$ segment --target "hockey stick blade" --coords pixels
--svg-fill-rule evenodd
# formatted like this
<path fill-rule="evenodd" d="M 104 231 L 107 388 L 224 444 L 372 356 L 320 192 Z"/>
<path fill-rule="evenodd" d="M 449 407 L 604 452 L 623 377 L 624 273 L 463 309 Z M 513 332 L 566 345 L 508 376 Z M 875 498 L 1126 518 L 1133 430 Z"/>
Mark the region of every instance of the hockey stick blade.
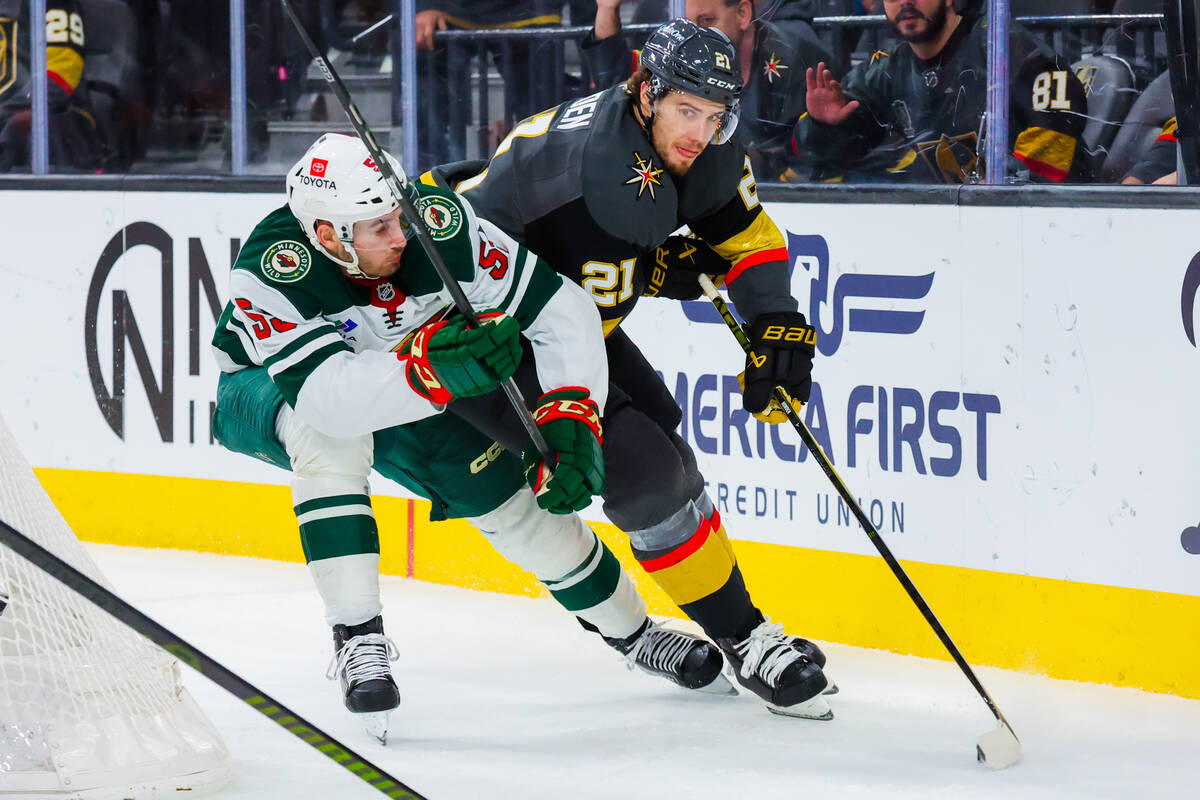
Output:
<path fill-rule="evenodd" d="M 997 730 L 985 735 L 977 742 L 977 758 L 997 770 L 1014 764 L 1020 755 L 1019 742 L 1000 710 L 961 652 L 854 497 L 804 422 L 791 406 L 790 399 L 781 387 L 776 387 L 775 398 L 806 447 L 892 572 L 960 669 L 992 713 L 1004 733 L 998 737 Z M 708 275 L 700 274 L 697 279 L 704 294 L 714 306 L 730 331 L 748 356 L 754 355 L 750 342 Z"/>
<path fill-rule="evenodd" d="M 384 795 L 395 800 L 426 800 L 426 798 L 320 729 L 225 666 L 183 639 L 56 555 L 0 519 L 0 544 L 9 548 L 33 565 L 213 682 Z"/>
<path fill-rule="evenodd" d="M 977 760 L 994 770 L 1001 770 L 1010 767 L 1020 759 L 1021 753 L 1020 743 L 1015 734 L 1004 720 L 998 722 L 994 729 L 980 736 L 977 741 Z"/>

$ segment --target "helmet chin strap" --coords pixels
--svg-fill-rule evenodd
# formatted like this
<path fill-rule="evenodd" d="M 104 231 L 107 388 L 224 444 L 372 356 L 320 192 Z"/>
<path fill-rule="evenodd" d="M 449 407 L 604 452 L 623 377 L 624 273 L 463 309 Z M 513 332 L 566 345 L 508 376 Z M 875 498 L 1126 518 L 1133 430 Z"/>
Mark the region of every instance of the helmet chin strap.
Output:
<path fill-rule="evenodd" d="M 344 248 L 348 253 L 350 257 L 349 262 L 340 258 L 323 245 L 318 242 L 317 245 L 322 252 L 331 260 L 344 269 L 350 276 L 365 279 L 371 279 L 359 267 L 359 258 L 351 240 L 347 240 L 341 239 Z"/>

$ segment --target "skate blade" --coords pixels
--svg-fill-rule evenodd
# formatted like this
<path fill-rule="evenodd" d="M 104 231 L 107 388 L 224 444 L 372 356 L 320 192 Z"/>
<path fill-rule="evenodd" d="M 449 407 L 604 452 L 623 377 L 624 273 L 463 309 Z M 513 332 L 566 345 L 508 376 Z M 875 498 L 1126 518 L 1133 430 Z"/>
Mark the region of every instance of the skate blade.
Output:
<path fill-rule="evenodd" d="M 739 694 L 737 690 L 725 675 L 724 673 L 719 673 L 714 680 L 705 686 L 692 690 L 704 693 L 725 696 L 736 696 Z"/>
<path fill-rule="evenodd" d="M 980 736 L 977 741 L 977 760 L 985 764 L 993 770 L 1001 770 L 1013 765 L 1020 759 L 1021 749 L 1019 741 L 1012 730 L 1005 722 L 1001 721 L 997 725 L 995 729 Z"/>
<path fill-rule="evenodd" d="M 375 738 L 383 745 L 387 745 L 388 728 L 390 711 L 382 712 L 369 712 L 358 714 L 361 718 L 367 733 Z"/>
<path fill-rule="evenodd" d="M 818 695 L 809 700 L 786 707 L 782 707 L 767 703 L 765 708 L 772 713 L 781 716 L 824 721 L 831 721 L 834 717 L 832 709 L 823 695 Z"/>

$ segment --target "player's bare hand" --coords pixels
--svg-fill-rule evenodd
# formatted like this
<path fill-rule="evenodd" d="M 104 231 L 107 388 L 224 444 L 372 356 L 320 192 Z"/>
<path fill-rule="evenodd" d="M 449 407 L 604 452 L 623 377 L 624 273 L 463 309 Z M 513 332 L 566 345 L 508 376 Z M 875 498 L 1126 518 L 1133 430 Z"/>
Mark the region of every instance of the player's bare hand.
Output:
<path fill-rule="evenodd" d="M 835 80 L 831 71 L 821 61 L 815 70 L 811 67 L 806 70 L 806 102 L 808 113 L 816 121 L 830 125 L 838 125 L 845 121 L 861 104 L 856 100 L 848 100 L 839 82 Z"/>
<path fill-rule="evenodd" d="M 447 29 L 446 15 L 442 11 L 434 9 L 419 11 L 415 16 L 415 27 L 417 47 L 433 51 L 434 43 L 434 35 L 436 31 L 443 31 Z"/>

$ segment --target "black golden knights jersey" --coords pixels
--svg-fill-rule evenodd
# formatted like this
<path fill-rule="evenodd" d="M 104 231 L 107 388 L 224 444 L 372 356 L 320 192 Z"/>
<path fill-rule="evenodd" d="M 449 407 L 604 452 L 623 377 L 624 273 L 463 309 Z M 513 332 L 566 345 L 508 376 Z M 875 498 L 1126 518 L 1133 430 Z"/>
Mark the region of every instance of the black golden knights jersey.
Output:
<path fill-rule="evenodd" d="M 46 7 L 47 70 L 51 100 L 72 95 L 82 76 L 86 43 L 83 18 L 76 0 L 48 0 Z M 29 18 L 30 3 L 26 0 L 0 0 L 0 105 L 29 105 L 29 48 L 32 41 Z"/>
<path fill-rule="evenodd" d="M 621 85 L 562 105 L 524 120 L 503 140 L 484 171 L 465 180 L 450 167 L 434 171 L 437 177 L 468 198 L 477 211 L 592 294 L 608 334 L 629 314 L 646 287 L 656 248 L 685 224 L 731 264 L 726 279 L 733 300 L 747 320 L 767 311 L 796 310 L 797 304 L 790 294 L 786 246 L 781 233 L 759 204 L 754 177 L 744 147 L 738 138 L 724 145 L 708 145 L 683 178 L 672 178 L 664 167 Z"/>
<path fill-rule="evenodd" d="M 811 153 L 818 166 L 817 180 L 859 176 L 907 182 L 962 183 L 978 178 L 981 132 L 987 96 L 987 20 L 976 10 L 969 10 L 938 55 L 927 62 L 917 57 L 907 42 L 896 47 L 890 55 L 881 52 L 853 68 L 842 81 L 846 97 L 862 104 L 845 122 L 835 127 L 819 123 L 806 114 L 796 123 L 795 142 L 799 150 Z M 1093 163 L 1081 139 L 1087 118 L 1087 100 L 1082 85 L 1067 63 L 1014 22 L 1010 38 L 1010 144 L 1012 157 L 1029 170 L 1032 180 L 1086 182 L 1093 180 Z"/>
<path fill-rule="evenodd" d="M 814 38 L 810 39 L 785 26 L 757 19 L 753 29 L 754 43 L 748 75 L 740 99 L 740 127 L 757 176 L 767 181 L 804 179 L 812 170 L 811 165 L 792 149 L 793 125 L 806 109 L 805 73 L 807 68 L 832 61 L 831 54 Z M 580 44 L 581 55 L 598 88 L 623 81 L 637 69 L 641 50 L 628 48 L 629 38 L 621 34 L 597 40 L 592 31 Z"/>

